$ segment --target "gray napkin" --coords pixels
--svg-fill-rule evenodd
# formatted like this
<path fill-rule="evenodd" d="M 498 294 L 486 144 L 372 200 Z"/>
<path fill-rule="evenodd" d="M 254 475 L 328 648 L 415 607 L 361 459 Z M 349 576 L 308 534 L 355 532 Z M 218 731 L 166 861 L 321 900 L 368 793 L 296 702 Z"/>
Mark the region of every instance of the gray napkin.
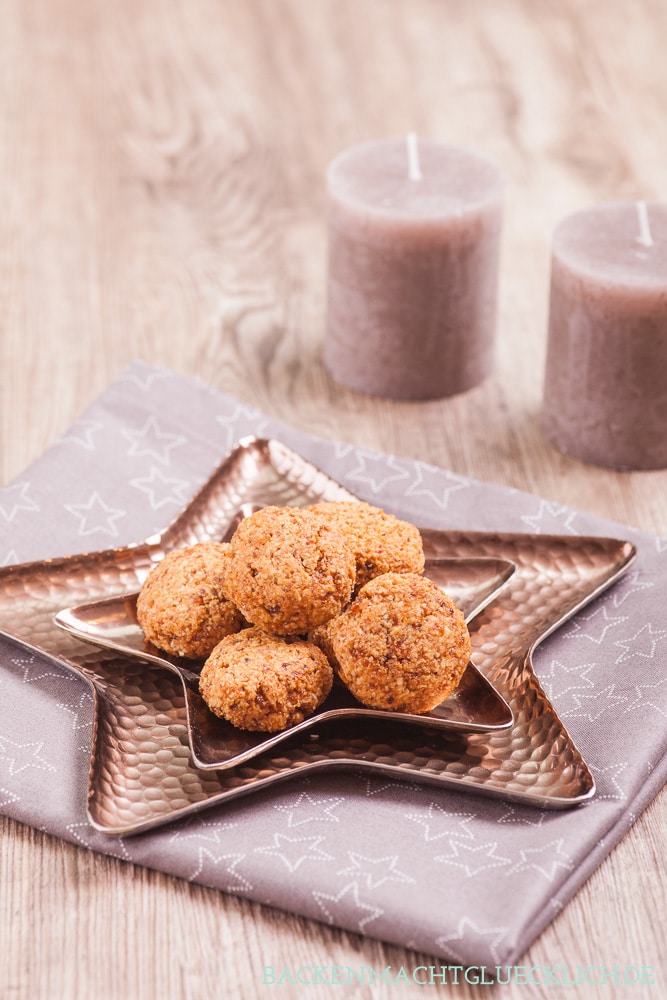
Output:
<path fill-rule="evenodd" d="M 90 828 L 85 811 L 92 700 L 84 681 L 8 640 L 0 641 L 0 810 L 18 820 L 86 847 L 363 934 L 407 946 L 464 965 L 504 966 L 514 962 L 615 845 L 666 780 L 667 770 L 667 619 L 667 542 L 526 494 L 470 480 L 424 464 L 303 436 L 241 403 L 168 371 L 137 362 L 124 372 L 57 443 L 0 495 L 0 566 L 143 540 L 168 524 L 241 436 L 275 436 L 361 497 L 425 527 L 609 535 L 635 542 L 639 559 L 622 580 L 543 643 L 535 655 L 535 670 L 594 774 L 599 792 L 589 805 L 565 812 L 551 812 L 356 772 L 304 776 L 140 836 L 109 837 Z M 266 955 L 266 965 L 282 968 L 280 955 Z"/>

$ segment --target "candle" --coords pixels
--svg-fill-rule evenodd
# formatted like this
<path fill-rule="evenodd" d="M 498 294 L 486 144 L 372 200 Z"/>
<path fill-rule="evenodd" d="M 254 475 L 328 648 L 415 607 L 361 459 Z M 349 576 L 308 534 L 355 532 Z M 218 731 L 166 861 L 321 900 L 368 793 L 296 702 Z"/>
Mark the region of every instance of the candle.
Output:
<path fill-rule="evenodd" d="M 335 380 L 351 388 L 372 395 L 406 399 L 427 399 L 447 396 L 467 390 L 484 380 L 492 371 L 503 183 L 500 171 L 492 161 L 471 150 L 410 135 L 405 139 L 373 141 L 351 148 L 334 159 L 327 172 L 329 254 L 327 328 L 324 356 L 326 365 Z"/>
<path fill-rule="evenodd" d="M 542 423 L 545 434 L 559 450 L 583 461 L 620 470 L 661 468 L 667 466 L 667 205 L 640 201 L 607 204 L 571 215 L 556 228 L 553 241 L 547 361 L 545 375 Z"/>

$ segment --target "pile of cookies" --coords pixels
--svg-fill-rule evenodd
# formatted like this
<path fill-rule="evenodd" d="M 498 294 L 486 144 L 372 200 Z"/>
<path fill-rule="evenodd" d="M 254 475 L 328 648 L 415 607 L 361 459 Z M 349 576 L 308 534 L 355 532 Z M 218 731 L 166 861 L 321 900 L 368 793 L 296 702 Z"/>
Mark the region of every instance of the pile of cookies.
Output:
<path fill-rule="evenodd" d="M 207 542 L 169 553 L 150 573 L 138 597 L 137 618 L 148 640 L 160 649 L 179 656 L 205 660 L 200 676 L 200 691 L 211 711 L 242 729 L 273 732 L 293 726 L 311 714 L 329 694 L 335 673 L 363 705 L 382 710 L 423 714 L 435 707 L 457 687 L 470 657 L 470 639 L 461 611 L 433 582 L 424 576 L 424 552 L 418 528 L 364 502 L 323 502 L 309 507 L 265 507 L 241 522 L 228 544 Z"/>

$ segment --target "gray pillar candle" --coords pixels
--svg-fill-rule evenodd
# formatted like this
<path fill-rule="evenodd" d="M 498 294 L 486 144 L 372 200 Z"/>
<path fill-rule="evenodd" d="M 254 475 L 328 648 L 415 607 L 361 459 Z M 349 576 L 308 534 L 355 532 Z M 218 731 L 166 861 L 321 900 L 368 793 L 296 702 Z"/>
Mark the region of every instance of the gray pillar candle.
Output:
<path fill-rule="evenodd" d="M 477 385 L 492 372 L 493 359 L 503 183 L 501 172 L 492 161 L 473 151 L 440 142 L 410 138 L 368 142 L 341 153 L 331 164 L 327 173 L 329 249 L 327 327 L 324 354 L 326 366 L 336 381 L 362 393 L 399 399 L 427 399 L 453 395 Z"/>
<path fill-rule="evenodd" d="M 584 462 L 626 471 L 667 467 L 667 205 L 639 202 L 608 203 L 570 216 L 557 227 L 553 241 L 547 360 L 545 374 L 542 426 L 547 437 L 561 451 Z"/>

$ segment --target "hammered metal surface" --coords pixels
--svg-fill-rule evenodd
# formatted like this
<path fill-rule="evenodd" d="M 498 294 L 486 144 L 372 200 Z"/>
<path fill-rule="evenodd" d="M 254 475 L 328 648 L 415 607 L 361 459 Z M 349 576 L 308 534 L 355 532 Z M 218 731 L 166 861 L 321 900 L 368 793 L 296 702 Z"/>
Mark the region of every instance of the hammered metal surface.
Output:
<path fill-rule="evenodd" d="M 613 539 L 424 530 L 427 558 L 492 558 L 513 561 L 517 569 L 507 587 L 471 624 L 474 660 L 511 706 L 515 722 L 510 729 L 490 735 L 452 736 L 381 720 L 337 721 L 333 727 L 325 723 L 225 772 L 197 769 L 189 751 L 183 685 L 178 677 L 157 665 L 139 663 L 81 642 L 52 624 L 53 614 L 62 608 L 137 590 L 154 562 L 172 548 L 223 536 L 236 511 L 245 504 L 304 504 L 323 499 L 349 499 L 348 491 L 276 441 L 246 440 L 228 458 L 165 533 L 139 545 L 0 569 L 0 631 L 68 666 L 89 680 L 95 694 L 95 724 L 87 811 L 92 824 L 107 834 L 136 832 L 284 780 L 296 772 L 333 767 L 371 768 L 407 778 L 502 797 L 545 808 L 562 808 L 583 802 L 595 792 L 591 774 L 533 674 L 530 654 L 540 640 L 620 576 L 635 556 L 632 544 Z"/>

